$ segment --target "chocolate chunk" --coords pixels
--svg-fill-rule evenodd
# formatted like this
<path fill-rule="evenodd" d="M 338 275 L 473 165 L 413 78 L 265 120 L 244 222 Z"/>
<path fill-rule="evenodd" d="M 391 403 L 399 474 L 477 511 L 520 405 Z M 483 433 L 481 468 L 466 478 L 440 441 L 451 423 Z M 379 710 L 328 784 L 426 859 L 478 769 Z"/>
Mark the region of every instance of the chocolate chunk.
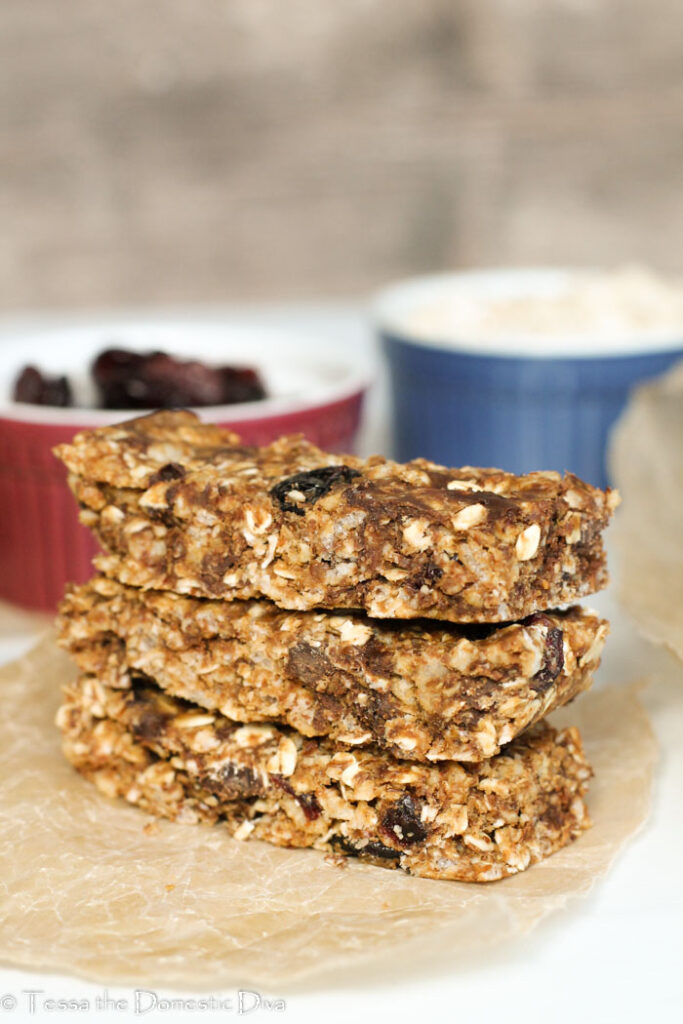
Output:
<path fill-rule="evenodd" d="M 218 796 L 228 800 L 246 798 L 264 795 L 265 789 L 260 779 L 246 767 L 240 767 L 229 763 L 222 768 L 219 775 L 200 775 L 201 784 Z"/>
<path fill-rule="evenodd" d="M 270 491 L 271 496 L 278 502 L 283 510 L 287 512 L 291 511 L 298 515 L 304 515 L 305 509 L 300 505 L 301 500 L 307 505 L 312 505 L 321 497 L 328 493 L 334 485 L 340 482 L 348 482 L 352 479 L 361 476 L 358 471 L 346 466 L 342 465 L 325 467 L 296 474 L 285 479 L 273 487 Z M 303 499 L 291 499 L 291 492 L 298 492 L 302 495 Z"/>
<path fill-rule="evenodd" d="M 224 575 L 235 565 L 235 559 L 233 555 L 219 551 L 209 552 L 202 557 L 199 578 L 210 593 L 220 593 Z"/>
<path fill-rule="evenodd" d="M 141 696 L 140 698 L 134 697 L 131 703 L 135 703 L 139 699 L 141 704 L 144 709 L 140 715 L 133 723 L 132 730 L 135 736 L 142 741 L 152 742 L 158 739 L 164 731 L 171 716 L 153 707 L 146 706 L 145 698 Z"/>
<path fill-rule="evenodd" d="M 160 468 L 160 470 L 149 479 L 150 486 L 155 483 L 181 479 L 185 474 L 185 469 L 177 463 L 168 463 Z"/>
<path fill-rule="evenodd" d="M 390 696 L 382 692 L 368 688 L 361 691 L 367 695 L 367 701 L 363 704 L 357 703 L 356 710 L 359 721 L 366 728 L 376 737 L 383 737 L 386 722 L 400 713 L 396 701 Z"/>
<path fill-rule="evenodd" d="M 428 562 L 411 577 L 405 580 L 405 584 L 418 591 L 424 584 L 431 585 L 438 581 L 443 575 L 443 570 L 432 562 Z"/>
<path fill-rule="evenodd" d="M 141 673 L 137 673 L 131 677 L 131 688 L 126 697 L 126 704 L 139 716 L 133 719 L 132 730 L 135 736 L 142 741 L 150 742 L 158 739 L 173 716 L 173 711 L 165 711 L 156 705 L 155 698 L 159 692 L 158 688 L 151 678 Z M 177 699 L 180 706 L 185 706 L 189 709 L 192 705 L 181 699 Z"/>
<path fill-rule="evenodd" d="M 429 561 L 422 570 L 423 582 L 427 582 L 432 583 L 437 581 L 443 576 L 443 570 L 435 564 Z"/>
<path fill-rule="evenodd" d="M 397 850 L 378 842 L 370 842 L 362 846 L 356 846 L 349 840 L 341 836 L 333 836 L 330 841 L 331 845 L 335 846 L 351 856 L 363 857 L 398 861 L 401 855 L 400 851 Z"/>
<path fill-rule="evenodd" d="M 447 497 L 469 505 L 474 504 L 482 504 L 490 513 L 497 514 L 503 514 L 515 507 L 515 502 L 510 499 L 491 491 L 480 490 L 470 491 L 451 489 L 446 492 Z"/>
<path fill-rule="evenodd" d="M 170 529 L 179 526 L 179 521 L 170 507 L 160 508 L 148 507 L 144 510 L 150 520 L 160 523 Z"/>
<path fill-rule="evenodd" d="M 420 810 L 419 806 L 410 794 L 404 794 L 397 803 L 389 807 L 383 816 L 381 823 L 382 830 L 396 842 L 403 846 L 410 846 L 424 841 L 427 837 L 429 832 L 420 819 Z"/>
<path fill-rule="evenodd" d="M 384 845 L 378 842 L 370 842 L 358 851 L 359 855 L 370 856 L 381 859 L 396 860 L 400 859 L 400 852 Z"/>
<path fill-rule="evenodd" d="M 334 671 L 333 667 L 323 650 L 316 648 L 305 642 L 297 643 L 289 652 L 286 667 L 286 673 L 289 678 L 297 681 L 306 686 L 315 688 L 322 677 L 332 675 Z"/>
<path fill-rule="evenodd" d="M 158 739 L 167 724 L 168 718 L 164 714 L 153 711 L 145 711 L 137 721 L 133 725 L 133 734 L 142 741 L 150 742 Z"/>
<path fill-rule="evenodd" d="M 374 634 L 360 649 L 361 657 L 367 671 L 380 677 L 388 678 L 394 670 L 391 649 Z M 388 623 L 391 620 L 384 620 Z"/>
<path fill-rule="evenodd" d="M 562 827 L 566 819 L 566 812 L 557 803 L 552 803 L 541 816 L 540 820 L 554 830 L 559 831 Z"/>
<path fill-rule="evenodd" d="M 344 704 L 336 697 L 320 689 L 319 685 L 311 687 L 315 692 L 312 726 L 322 735 L 328 733 L 331 727 L 341 719 L 344 713 Z"/>

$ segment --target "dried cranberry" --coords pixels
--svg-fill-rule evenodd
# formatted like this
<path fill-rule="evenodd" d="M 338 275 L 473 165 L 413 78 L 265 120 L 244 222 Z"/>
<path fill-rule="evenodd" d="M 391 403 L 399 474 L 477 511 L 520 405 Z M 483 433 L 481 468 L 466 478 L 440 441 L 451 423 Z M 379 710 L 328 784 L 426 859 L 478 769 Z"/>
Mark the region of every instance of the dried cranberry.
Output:
<path fill-rule="evenodd" d="M 269 776 L 272 783 L 285 792 L 292 796 L 296 795 L 293 788 L 283 775 L 274 773 Z"/>
<path fill-rule="evenodd" d="M 420 810 L 419 806 L 410 794 L 404 794 L 398 801 L 387 809 L 383 816 L 381 824 L 382 831 L 402 846 L 409 846 L 423 841 L 427 838 L 428 830 L 420 819 Z"/>
<path fill-rule="evenodd" d="M 120 349 L 110 349 L 100 353 L 93 366 L 93 375 L 100 392 L 102 404 L 107 408 L 141 409 L 146 408 L 169 408 L 183 406 L 209 406 L 256 400 L 267 396 L 256 370 L 224 366 L 211 366 L 195 360 L 182 361 L 158 350 L 143 354 Z"/>
<path fill-rule="evenodd" d="M 270 494 L 277 500 L 284 511 L 291 511 L 298 515 L 304 515 L 305 509 L 294 500 L 290 500 L 289 496 L 293 490 L 301 493 L 305 504 L 312 505 L 321 497 L 328 493 L 334 485 L 341 481 L 348 482 L 352 479 L 360 476 L 358 471 L 342 464 L 341 466 L 329 466 L 302 472 L 286 478 L 272 488 Z"/>
<path fill-rule="evenodd" d="M 267 397 L 265 388 L 256 370 L 245 368 L 221 367 L 220 371 L 222 378 L 222 394 L 219 404 L 233 404 L 261 400 Z"/>
<path fill-rule="evenodd" d="M 307 820 L 310 821 L 316 820 L 322 812 L 320 805 L 314 793 L 304 793 L 300 794 L 296 794 L 296 799 L 302 809 Z"/>
<path fill-rule="evenodd" d="M 307 820 L 312 821 L 318 818 L 323 811 L 314 793 L 309 793 L 297 794 L 289 782 L 281 774 L 271 774 L 270 778 L 273 783 L 281 789 L 296 799 L 302 809 Z"/>
<path fill-rule="evenodd" d="M 51 377 L 43 374 L 36 368 L 32 366 L 26 366 L 16 380 L 13 392 L 13 400 L 17 402 L 31 404 L 58 407 L 68 407 L 72 405 L 72 395 L 69 383 L 65 376 L 55 376 Z"/>
<path fill-rule="evenodd" d="M 142 397 L 141 390 L 135 382 L 146 357 L 138 353 L 120 349 L 111 348 L 100 353 L 93 364 L 91 372 L 100 394 L 101 404 L 104 408 L 122 409 L 147 407 L 140 401 Z"/>
<path fill-rule="evenodd" d="M 551 619 L 540 613 L 527 620 L 528 625 L 544 625 L 547 629 L 543 660 L 541 667 L 532 680 L 532 688 L 538 692 L 542 692 L 548 688 L 561 672 L 564 667 L 563 632 L 561 628 L 554 625 Z"/>
<path fill-rule="evenodd" d="M 222 392 L 222 380 L 220 370 L 195 361 L 181 361 L 160 353 L 146 359 L 141 374 L 141 379 L 147 389 L 148 405 L 156 407 L 183 406 L 189 405 L 202 406 L 221 404 Z"/>

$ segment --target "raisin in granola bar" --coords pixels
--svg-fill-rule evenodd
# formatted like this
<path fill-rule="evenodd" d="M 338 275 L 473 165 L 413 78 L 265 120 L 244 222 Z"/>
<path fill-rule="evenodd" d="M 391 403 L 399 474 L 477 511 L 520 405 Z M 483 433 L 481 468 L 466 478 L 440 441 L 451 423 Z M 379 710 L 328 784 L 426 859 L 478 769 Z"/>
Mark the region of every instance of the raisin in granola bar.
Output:
<path fill-rule="evenodd" d="M 60 642 L 84 672 L 92 673 L 115 687 L 130 686 L 130 671 L 151 677 L 164 691 L 241 722 L 280 721 L 308 736 L 325 736 L 350 745 L 377 745 L 397 757 L 413 760 L 481 760 L 494 754 L 528 726 L 589 687 L 609 628 L 603 619 L 580 608 L 535 615 L 518 624 L 461 627 L 426 622 L 396 624 L 351 614 L 281 611 L 268 601 L 231 602 L 203 600 L 159 591 L 141 591 L 98 576 L 85 585 L 69 589 L 60 609 Z"/>
<path fill-rule="evenodd" d="M 448 469 L 421 459 L 402 465 L 377 456 L 366 460 L 327 454 L 298 437 L 288 437 L 262 448 L 242 447 L 234 434 L 200 422 L 189 412 L 160 412 L 118 425 L 84 432 L 55 451 L 68 467 L 70 484 L 80 504 L 82 521 L 93 530 L 107 552 L 96 561 L 101 571 L 119 581 L 139 587 L 219 599 L 266 597 L 285 609 L 360 609 L 375 617 L 400 619 L 424 617 L 457 622 L 491 622 L 517 619 L 573 601 L 606 585 L 607 577 L 601 534 L 619 498 L 614 491 L 603 492 L 568 474 L 536 472 L 521 477 L 493 469 Z"/>
<path fill-rule="evenodd" d="M 555 852 L 590 825 L 583 798 L 591 772 L 576 729 L 557 731 L 542 722 L 530 728 L 499 755 L 472 766 L 447 761 L 438 765 L 406 763 L 376 749 L 344 750 L 325 740 L 306 739 L 292 730 L 270 724 L 240 725 L 164 693 L 144 681 L 127 690 L 112 689 L 93 676 L 84 676 L 65 689 L 66 702 L 57 714 L 67 758 L 106 795 L 121 797 L 151 813 L 184 822 L 222 822 L 237 839 L 262 839 L 280 846 L 303 847 L 362 857 L 382 866 L 399 867 L 418 876 L 483 882 L 504 878 Z"/>

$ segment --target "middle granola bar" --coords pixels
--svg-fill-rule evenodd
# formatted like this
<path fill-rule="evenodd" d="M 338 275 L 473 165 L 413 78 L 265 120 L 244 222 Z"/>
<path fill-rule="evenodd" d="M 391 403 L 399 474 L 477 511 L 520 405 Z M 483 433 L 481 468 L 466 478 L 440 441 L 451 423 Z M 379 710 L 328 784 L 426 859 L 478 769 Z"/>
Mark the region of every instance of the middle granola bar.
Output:
<path fill-rule="evenodd" d="M 60 641 L 82 668 L 118 688 L 131 688 L 131 675 L 146 675 L 165 691 L 239 722 L 271 721 L 287 724 L 305 736 L 325 736 L 347 745 L 375 745 L 402 759 L 480 761 L 496 753 L 526 728 L 589 687 L 609 626 L 596 615 L 579 607 L 530 616 L 521 622 L 494 626 L 460 626 L 422 622 L 394 623 L 352 614 L 283 611 L 264 600 L 227 602 L 185 597 L 166 592 L 142 591 L 99 577 L 68 592 L 61 606 Z"/>

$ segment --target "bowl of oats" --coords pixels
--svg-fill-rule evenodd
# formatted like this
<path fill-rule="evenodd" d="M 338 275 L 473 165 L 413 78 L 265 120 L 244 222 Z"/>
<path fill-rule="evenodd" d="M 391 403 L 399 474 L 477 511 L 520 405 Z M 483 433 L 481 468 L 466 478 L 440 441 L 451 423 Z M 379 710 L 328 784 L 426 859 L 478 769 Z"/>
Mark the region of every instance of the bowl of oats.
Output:
<path fill-rule="evenodd" d="M 443 464 L 496 466 L 520 474 L 535 468 L 572 472 L 600 487 L 608 483 L 605 455 L 609 433 L 637 382 L 662 374 L 683 355 L 683 282 L 636 266 L 614 270 L 543 268 L 476 270 L 418 278 L 388 287 L 375 299 L 374 320 L 388 360 L 393 395 L 395 455 L 403 461 L 421 454 Z"/>

